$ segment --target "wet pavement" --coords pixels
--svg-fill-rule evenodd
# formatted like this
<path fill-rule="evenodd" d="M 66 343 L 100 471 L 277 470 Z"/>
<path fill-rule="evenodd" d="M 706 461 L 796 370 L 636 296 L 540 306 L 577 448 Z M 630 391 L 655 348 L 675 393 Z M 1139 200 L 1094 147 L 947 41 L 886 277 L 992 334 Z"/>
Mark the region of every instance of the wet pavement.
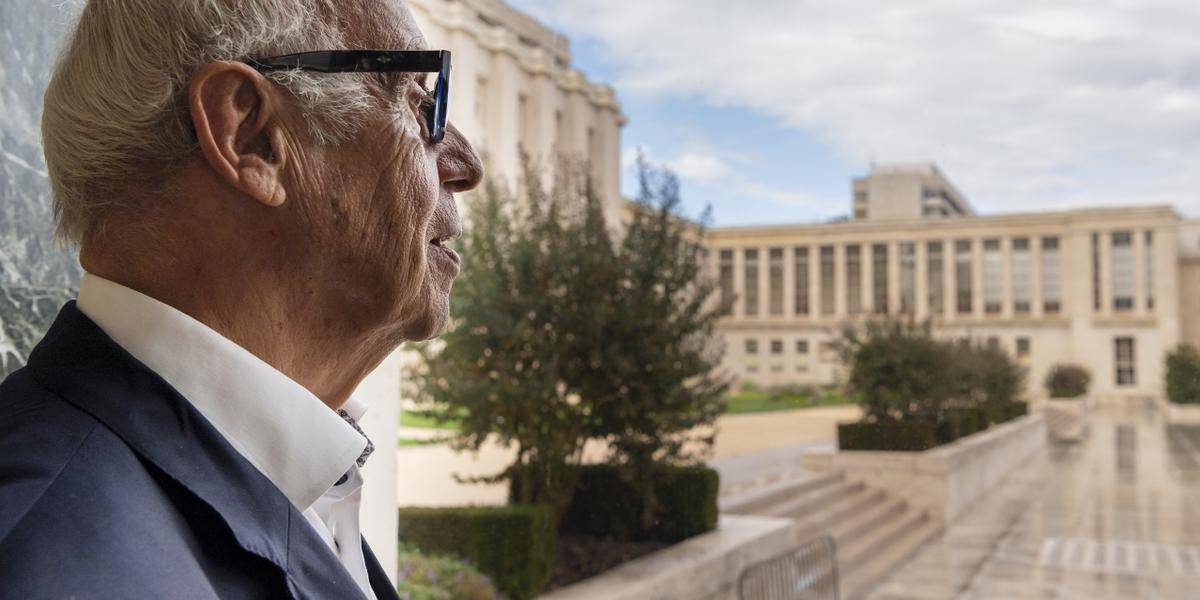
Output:
<path fill-rule="evenodd" d="M 1092 411 L 1089 437 L 1075 444 L 1050 444 L 1045 452 L 1008 476 L 995 491 L 926 546 L 874 590 L 870 599 L 946 599 L 1043 598 L 1066 599 L 1200 599 L 1200 426 L 1169 425 L 1152 402 L 1134 405 L 1102 404 Z"/>

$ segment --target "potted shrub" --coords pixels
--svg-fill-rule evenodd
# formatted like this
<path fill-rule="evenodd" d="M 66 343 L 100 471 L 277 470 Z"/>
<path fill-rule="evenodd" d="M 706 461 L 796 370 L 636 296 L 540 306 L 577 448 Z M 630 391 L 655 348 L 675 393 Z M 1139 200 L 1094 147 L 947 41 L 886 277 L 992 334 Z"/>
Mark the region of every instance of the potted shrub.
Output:
<path fill-rule="evenodd" d="M 1073 364 L 1059 364 L 1052 367 L 1046 377 L 1045 386 L 1049 398 L 1046 409 L 1048 434 L 1052 440 L 1064 442 L 1078 442 L 1088 434 L 1090 405 L 1087 393 L 1091 382 L 1090 372 L 1084 367 Z"/>

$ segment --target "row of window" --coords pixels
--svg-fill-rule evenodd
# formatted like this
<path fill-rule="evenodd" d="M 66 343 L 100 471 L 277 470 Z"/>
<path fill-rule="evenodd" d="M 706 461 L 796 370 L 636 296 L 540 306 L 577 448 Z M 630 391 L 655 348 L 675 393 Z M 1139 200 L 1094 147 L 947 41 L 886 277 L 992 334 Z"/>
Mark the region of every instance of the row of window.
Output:
<path fill-rule="evenodd" d="M 898 253 L 899 282 L 890 282 L 889 263 L 892 246 L 885 243 L 843 245 L 846 309 L 848 315 L 864 314 L 868 309 L 863 300 L 871 298 L 870 310 L 876 314 L 915 314 L 917 303 L 917 242 L 901 242 L 894 247 Z M 1012 237 L 1009 257 L 1012 310 L 1015 315 L 1028 315 L 1033 309 L 1034 244 L 1040 245 L 1038 256 L 1041 279 L 1041 310 L 1051 316 L 1063 311 L 1063 258 L 1060 238 L 1055 235 L 1037 238 Z M 925 241 L 926 305 L 930 314 L 945 314 L 946 286 L 952 284 L 952 311 L 964 316 L 975 312 L 974 254 L 976 249 L 973 240 Z M 836 245 L 795 246 L 790 254 L 793 279 L 794 314 L 801 316 L 816 314 L 830 317 L 836 313 Z M 782 316 L 784 312 L 785 247 L 766 248 L 767 299 L 759 298 L 760 248 L 743 248 L 743 314 L 752 317 L 764 314 Z M 980 269 L 982 311 L 990 316 L 1003 312 L 1005 282 L 1004 255 L 1000 238 L 983 239 Z M 1114 309 L 1119 311 L 1133 308 L 1134 273 L 1131 231 L 1110 233 L 1112 246 L 1111 285 Z M 724 301 L 730 302 L 735 294 L 735 250 L 726 248 L 719 251 L 718 275 Z M 1147 308 L 1153 308 L 1153 233 L 1145 230 L 1144 270 Z M 1100 233 L 1093 235 L 1093 280 L 1096 310 L 1100 309 Z M 898 285 L 899 306 L 890 307 L 890 285 Z M 865 265 L 870 264 L 870 287 L 864 297 Z M 810 286 L 817 285 L 816 307 L 810 306 Z M 817 252 L 815 266 L 809 253 Z"/>

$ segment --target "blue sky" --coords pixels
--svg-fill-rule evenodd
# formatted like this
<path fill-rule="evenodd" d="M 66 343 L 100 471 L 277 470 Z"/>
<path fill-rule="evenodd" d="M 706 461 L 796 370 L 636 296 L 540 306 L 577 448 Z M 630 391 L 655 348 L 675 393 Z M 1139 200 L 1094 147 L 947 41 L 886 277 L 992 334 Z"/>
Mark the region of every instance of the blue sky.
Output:
<path fill-rule="evenodd" d="M 866 173 L 871 162 L 936 161 L 982 214 L 1135 204 L 1172 204 L 1187 216 L 1200 216 L 1200 40 L 1200 3 L 1193 0 L 1007 0 L 822 1 L 762 0 L 741 4 L 718 0 L 509 0 L 571 40 L 574 63 L 593 80 L 614 85 L 629 122 L 622 134 L 626 160 L 640 146 L 652 160 L 678 171 L 691 213 L 711 203 L 717 225 L 825 220 L 848 212 L 850 177 Z"/>

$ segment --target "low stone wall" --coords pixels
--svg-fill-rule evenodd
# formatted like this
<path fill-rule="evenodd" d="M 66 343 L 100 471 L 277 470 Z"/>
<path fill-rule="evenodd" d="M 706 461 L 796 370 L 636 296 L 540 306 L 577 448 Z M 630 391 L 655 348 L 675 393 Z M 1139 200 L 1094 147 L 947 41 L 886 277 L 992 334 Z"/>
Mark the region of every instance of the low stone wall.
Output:
<path fill-rule="evenodd" d="M 722 514 L 716 530 L 692 538 L 573 585 L 540 596 L 540 600 L 629 600 L 682 599 L 733 600 L 737 597 L 736 586 L 738 578 L 747 567 L 785 552 L 794 546 L 793 533 L 795 523 L 790 519 Z"/>
<path fill-rule="evenodd" d="M 1047 437 L 1043 414 L 1030 414 L 943 446 L 922 452 L 839 451 L 828 453 L 811 453 L 805 456 L 804 467 L 815 470 L 842 470 L 848 479 L 861 481 L 907 500 L 911 506 L 949 524 L 1015 467 L 1034 453 L 1044 449 Z"/>
<path fill-rule="evenodd" d="M 1176 404 L 1163 400 L 1162 405 L 1167 422 L 1171 424 L 1184 425 L 1200 425 L 1200 404 Z"/>

